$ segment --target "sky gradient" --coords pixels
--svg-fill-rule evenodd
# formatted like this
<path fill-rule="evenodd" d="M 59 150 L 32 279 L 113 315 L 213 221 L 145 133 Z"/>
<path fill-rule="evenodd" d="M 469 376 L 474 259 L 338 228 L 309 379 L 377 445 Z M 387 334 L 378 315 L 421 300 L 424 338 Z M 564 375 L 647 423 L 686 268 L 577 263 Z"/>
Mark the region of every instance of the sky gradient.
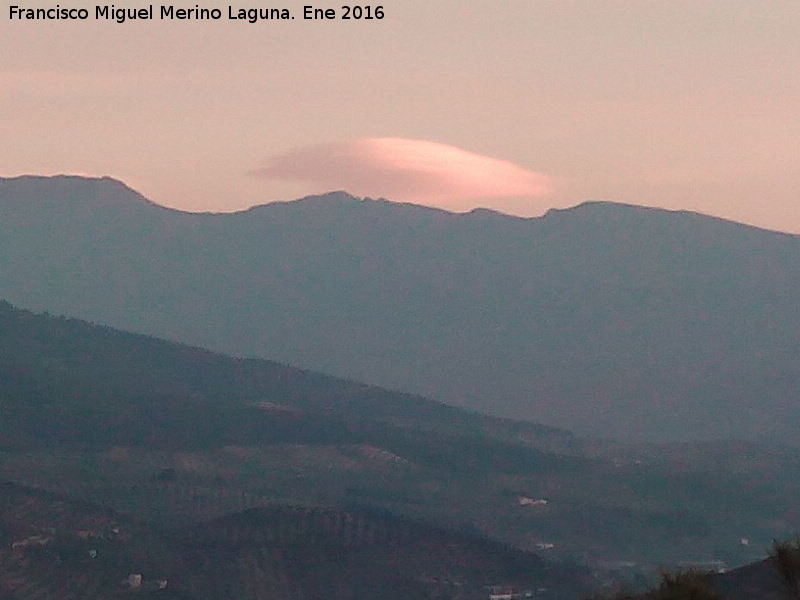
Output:
<path fill-rule="evenodd" d="M 525 216 L 594 199 L 698 211 L 764 227 L 800 233 L 800 1 L 705 0 L 700 3 L 681 0 L 436 0 L 395 0 L 386 3 L 383 21 L 302 21 L 302 1 L 269 5 L 294 9 L 297 20 L 250 23 L 240 21 L 44 22 L 9 22 L 9 0 L 0 0 L 0 176 L 67 173 L 118 177 L 157 203 L 188 210 L 228 211 L 335 189 L 462 210 L 483 206 Z M 60 1 L 61 6 L 95 6 L 83 0 Z M 25 6 L 51 7 L 57 3 L 31 0 Z M 116 6 L 145 7 L 141 0 Z M 337 2 L 314 6 L 339 8 Z"/>

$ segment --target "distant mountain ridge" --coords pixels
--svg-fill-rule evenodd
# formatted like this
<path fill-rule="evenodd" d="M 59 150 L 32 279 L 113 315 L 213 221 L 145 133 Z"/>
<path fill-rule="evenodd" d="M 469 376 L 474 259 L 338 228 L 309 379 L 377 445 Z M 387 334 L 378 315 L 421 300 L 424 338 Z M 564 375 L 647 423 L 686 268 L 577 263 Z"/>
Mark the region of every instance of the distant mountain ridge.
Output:
<path fill-rule="evenodd" d="M 696 214 L 605 203 L 589 203 L 530 220 L 484 211 L 461 214 L 385 201 L 360 200 L 341 192 L 227 214 L 189 214 L 156 206 L 117 181 L 61 177 L 0 179 L 0 256 L 0 296 L 28 308 L 64 314 L 244 356 L 257 356 L 422 395 L 489 413 L 533 420 L 594 436 L 663 440 L 727 438 L 774 439 L 795 443 L 800 431 L 800 371 L 800 238 Z"/>

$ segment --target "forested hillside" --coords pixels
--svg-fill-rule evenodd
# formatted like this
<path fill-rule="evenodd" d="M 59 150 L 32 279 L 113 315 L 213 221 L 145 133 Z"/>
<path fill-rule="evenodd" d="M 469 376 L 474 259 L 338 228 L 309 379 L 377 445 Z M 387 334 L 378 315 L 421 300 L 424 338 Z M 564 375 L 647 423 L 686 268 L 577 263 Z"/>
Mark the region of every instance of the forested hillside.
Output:
<path fill-rule="evenodd" d="M 186 525 L 273 503 L 380 509 L 403 516 L 482 535 L 553 558 L 571 558 L 599 566 L 635 562 L 637 570 L 682 560 L 742 562 L 760 557 L 762 547 L 799 524 L 795 503 L 800 462 L 793 452 L 751 445 L 628 446 L 584 439 L 542 426 L 481 416 L 426 400 L 252 359 L 238 359 L 65 318 L 39 315 L 2 304 L 0 310 L 0 478 L 99 504 L 160 527 Z M 750 547 L 738 543 L 743 536 L 754 540 Z"/>

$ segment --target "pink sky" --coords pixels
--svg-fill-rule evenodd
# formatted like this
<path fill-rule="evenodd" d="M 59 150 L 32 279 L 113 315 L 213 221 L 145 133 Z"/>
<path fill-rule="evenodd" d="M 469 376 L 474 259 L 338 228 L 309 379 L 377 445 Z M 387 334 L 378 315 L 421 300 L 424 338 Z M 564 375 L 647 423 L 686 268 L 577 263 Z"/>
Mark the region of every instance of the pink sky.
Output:
<path fill-rule="evenodd" d="M 0 175 L 75 173 L 117 176 L 158 203 L 190 210 L 229 210 L 341 188 L 357 193 L 466 210 L 479 205 L 524 215 L 595 199 L 695 210 L 775 229 L 800 232 L 800 68 L 800 2 L 785 0 L 758 3 L 747 0 L 506 0 L 392 1 L 382 22 L 303 22 L 300 1 L 284 2 L 299 15 L 295 21 L 251 24 L 238 22 L 9 22 L 7 0 L 0 0 Z M 69 6 L 95 6 L 83 0 Z M 31 6 L 56 6 L 37 0 Z"/>

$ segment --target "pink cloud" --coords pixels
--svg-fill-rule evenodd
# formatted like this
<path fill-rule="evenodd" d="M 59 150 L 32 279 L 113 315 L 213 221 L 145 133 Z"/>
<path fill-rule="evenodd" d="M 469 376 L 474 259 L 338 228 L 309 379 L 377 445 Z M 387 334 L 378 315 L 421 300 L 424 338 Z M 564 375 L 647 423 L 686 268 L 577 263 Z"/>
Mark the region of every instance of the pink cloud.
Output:
<path fill-rule="evenodd" d="M 304 147 L 292 152 L 272 157 L 264 167 L 254 171 L 255 175 L 268 178 L 300 181 L 319 185 L 319 190 L 343 189 L 355 194 L 374 197 L 385 197 L 393 200 L 438 206 L 452 210 L 468 210 L 480 205 L 482 199 L 541 197 L 550 194 L 553 189 L 553 180 L 547 176 L 531 171 L 507 161 L 480 155 L 447 145 L 428 141 L 397 138 L 365 138 L 356 140 Z"/>

